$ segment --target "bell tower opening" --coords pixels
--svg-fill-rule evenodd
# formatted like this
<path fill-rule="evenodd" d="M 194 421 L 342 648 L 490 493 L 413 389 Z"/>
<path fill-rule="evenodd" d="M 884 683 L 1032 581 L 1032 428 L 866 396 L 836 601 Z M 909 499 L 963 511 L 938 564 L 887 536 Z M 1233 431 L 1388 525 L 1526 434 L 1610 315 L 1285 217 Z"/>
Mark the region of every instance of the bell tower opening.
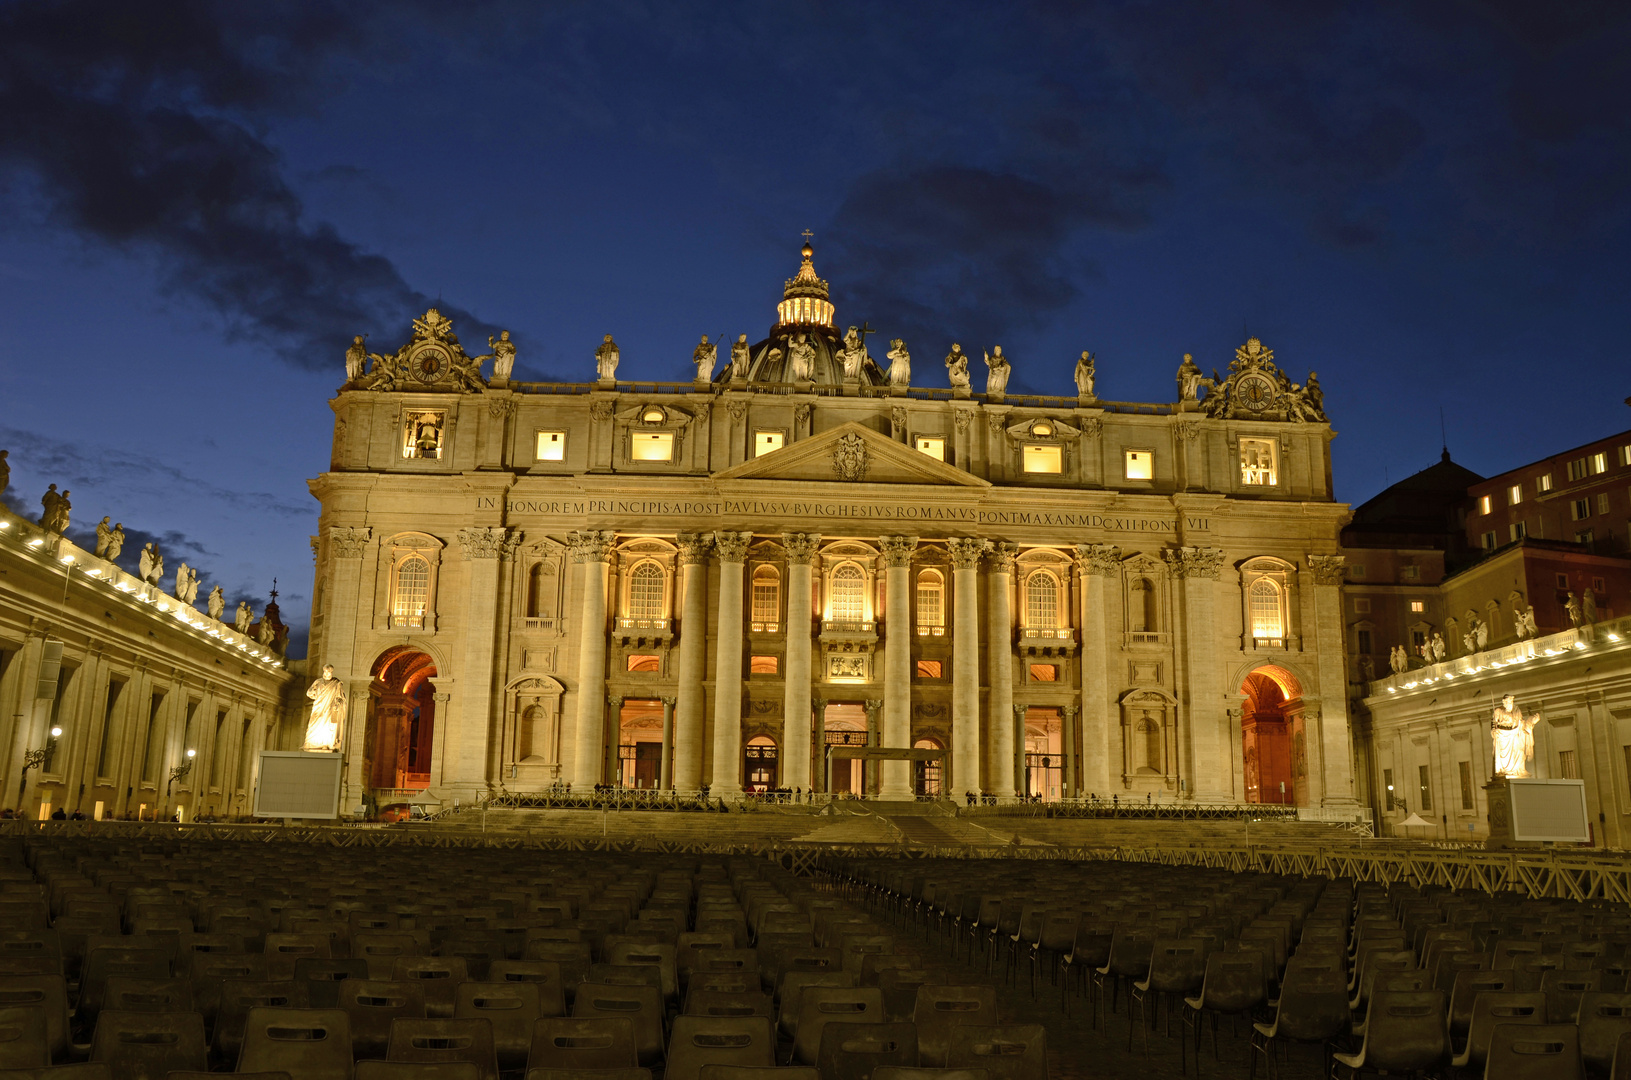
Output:
<path fill-rule="evenodd" d="M 1242 714 L 1242 745 L 1245 798 L 1247 802 L 1294 805 L 1296 800 L 1292 764 L 1292 743 L 1286 691 L 1278 681 L 1263 671 L 1255 671 L 1245 677 L 1240 689 L 1246 698 Z"/>

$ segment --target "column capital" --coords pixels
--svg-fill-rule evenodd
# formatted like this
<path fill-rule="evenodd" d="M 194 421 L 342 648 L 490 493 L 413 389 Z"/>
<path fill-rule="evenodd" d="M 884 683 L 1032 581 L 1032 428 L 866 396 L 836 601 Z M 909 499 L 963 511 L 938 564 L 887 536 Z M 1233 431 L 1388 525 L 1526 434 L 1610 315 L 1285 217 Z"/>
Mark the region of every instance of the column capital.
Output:
<path fill-rule="evenodd" d="M 1076 568 L 1078 573 L 1084 576 L 1096 576 L 1109 577 L 1121 572 L 1121 551 L 1118 546 L 1107 544 L 1076 545 Z"/>
<path fill-rule="evenodd" d="M 879 544 L 887 567 L 902 567 L 909 566 L 912 555 L 918 544 L 918 538 L 914 536 L 885 536 L 879 538 Z"/>
<path fill-rule="evenodd" d="M 1027 716 L 1029 705 L 1025 704 L 1015 704 L 1012 706 L 1016 719 L 1023 721 Z"/>
<path fill-rule="evenodd" d="M 1068 704 L 1061 707 L 1062 714 L 1067 720 L 1075 717 L 1078 711 L 1078 706 L 1074 704 Z"/>
<path fill-rule="evenodd" d="M 1162 554 L 1173 576 L 1178 578 L 1207 579 L 1218 579 L 1224 553 L 1220 548 L 1183 546 L 1176 548 L 1163 550 Z"/>
<path fill-rule="evenodd" d="M 605 562 L 609 560 L 615 534 L 609 531 L 575 531 L 568 532 L 567 544 L 574 562 L 580 563 L 593 562 Z"/>
<path fill-rule="evenodd" d="M 747 548 L 751 540 L 752 533 L 740 532 L 718 531 L 713 534 L 714 547 L 721 563 L 740 563 L 744 561 Z"/>
<path fill-rule="evenodd" d="M 666 708 L 672 709 L 677 703 L 677 697 L 669 696 L 666 696 L 659 699 Z"/>
<path fill-rule="evenodd" d="M 1308 570 L 1313 574 L 1315 585 L 1334 586 L 1341 584 L 1345 573 L 1345 555 L 1323 555 L 1309 554 L 1307 558 Z"/>
<path fill-rule="evenodd" d="M 683 565 L 706 564 L 712 545 L 712 537 L 706 534 L 680 533 L 676 539 L 679 550 L 679 562 Z"/>
<path fill-rule="evenodd" d="M 609 693 L 606 697 L 606 704 L 611 707 L 619 707 L 623 704 L 624 698 L 620 695 L 611 695 Z"/>
<path fill-rule="evenodd" d="M 954 537 L 945 541 L 955 570 L 977 569 L 980 557 L 987 551 L 990 545 L 987 541 L 973 537 Z"/>
<path fill-rule="evenodd" d="M 875 715 L 883 706 L 884 702 L 880 699 L 867 699 L 864 703 L 865 710 L 869 718 Z"/>
<path fill-rule="evenodd" d="M 1012 574 L 1018 549 L 1017 544 L 1009 542 L 996 542 L 989 545 L 989 553 L 992 571 L 998 574 Z"/>
<path fill-rule="evenodd" d="M 806 565 L 810 564 L 821 542 L 821 534 L 784 533 L 781 538 L 789 565 Z"/>
<path fill-rule="evenodd" d="M 506 549 L 513 550 L 513 545 L 509 541 L 509 528 L 501 526 L 461 528 L 457 535 L 465 561 L 473 561 L 479 559 L 497 559 Z"/>
<path fill-rule="evenodd" d="M 371 540 L 372 532 L 370 527 L 350 526 L 331 526 L 328 531 L 330 547 L 335 557 L 349 559 L 360 558 Z"/>

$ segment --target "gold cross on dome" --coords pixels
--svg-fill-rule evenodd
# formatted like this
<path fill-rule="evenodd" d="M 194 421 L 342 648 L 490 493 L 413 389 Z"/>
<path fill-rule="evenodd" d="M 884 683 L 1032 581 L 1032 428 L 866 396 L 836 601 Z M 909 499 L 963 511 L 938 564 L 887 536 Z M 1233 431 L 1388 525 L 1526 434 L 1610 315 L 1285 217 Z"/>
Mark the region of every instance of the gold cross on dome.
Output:
<path fill-rule="evenodd" d="M 808 229 L 803 231 L 802 235 L 807 241 L 813 237 L 812 231 Z"/>

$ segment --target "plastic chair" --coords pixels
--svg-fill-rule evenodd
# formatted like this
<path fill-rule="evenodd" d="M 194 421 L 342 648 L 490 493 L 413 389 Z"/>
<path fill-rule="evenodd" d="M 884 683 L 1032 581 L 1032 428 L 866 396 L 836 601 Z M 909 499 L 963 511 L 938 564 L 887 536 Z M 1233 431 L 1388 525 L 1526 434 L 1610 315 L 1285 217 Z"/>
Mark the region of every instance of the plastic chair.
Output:
<path fill-rule="evenodd" d="M 7 1080 L 115 1080 L 115 1076 L 107 1063 L 97 1061 L 28 1068 L 10 1069 L 3 1073 Z"/>
<path fill-rule="evenodd" d="M 107 980 L 104 990 L 104 1008 L 124 1012 L 194 1012 L 190 981 L 182 978 L 152 979 L 139 979 L 122 976 L 112 976 Z"/>
<path fill-rule="evenodd" d="M 337 1008 L 340 982 L 347 979 L 367 980 L 369 976 L 370 969 L 366 958 L 333 958 L 301 957 L 295 961 L 292 978 L 306 983 L 310 1008 Z"/>
<path fill-rule="evenodd" d="M 1156 1022 L 1155 1009 L 1146 1014 L 1145 1002 L 1152 993 L 1156 996 L 1157 1007 L 1162 998 L 1193 996 L 1201 990 L 1204 982 L 1209 945 L 1205 939 L 1192 938 L 1174 941 L 1156 942 L 1152 950 L 1149 969 L 1145 977 L 1134 982 L 1129 992 L 1129 1017 L 1128 1048 L 1131 1049 L 1132 1030 L 1135 1024 L 1141 1032 L 1144 1052 L 1148 1056 L 1148 1032 Z M 1138 1007 L 1138 1021 L 1133 1020 L 1134 1005 Z M 1169 1029 L 1171 1012 L 1169 1003 L 1168 1013 Z"/>
<path fill-rule="evenodd" d="M 481 1069 L 473 1063 L 456 1061 L 427 1063 L 370 1060 L 356 1063 L 354 1080 L 481 1080 Z"/>
<path fill-rule="evenodd" d="M 574 1071 L 594 1069 L 636 1069 L 637 1063 L 633 1025 L 628 1017 L 569 1018 L 551 1017 L 541 1019 L 535 1024 L 528 1058 L 529 1074 L 539 1068 Z"/>
<path fill-rule="evenodd" d="M 785 974 L 781 980 L 778 997 L 778 1024 L 781 1031 L 790 1037 L 796 1035 L 803 995 L 806 990 L 816 988 L 835 988 L 854 987 L 855 981 L 853 973 L 838 971 L 793 971 Z"/>
<path fill-rule="evenodd" d="M 872 1080 L 990 1080 L 990 1073 L 984 1068 L 945 1068 L 881 1066 L 873 1072 Z M 703 1080 L 715 1080 L 704 1075 Z"/>
<path fill-rule="evenodd" d="M 1046 1045 L 1045 1029 L 1040 1025 L 1011 1024 L 991 1026 L 967 1026 L 954 1029 L 947 1065 L 952 1069 L 984 1070 L 991 1080 L 1047 1080 Z"/>
<path fill-rule="evenodd" d="M 1546 1015 L 1546 996 L 1538 991 L 1480 992 L 1475 998 L 1466 1046 L 1450 1060 L 1453 1068 L 1460 1069 L 1481 1069 L 1487 1057 L 1493 1030 L 1497 1025 L 1544 1024 Z"/>
<path fill-rule="evenodd" d="M 1200 994 L 1184 999 L 1183 1023 L 1186 1029 L 1192 1027 L 1198 1067 L 1203 1020 L 1207 1014 L 1211 1014 L 1214 1056 L 1218 1057 L 1216 1030 L 1218 1015 L 1244 1015 L 1267 1001 L 1264 954 L 1254 951 L 1245 953 L 1214 953 L 1208 957 Z M 1181 1066 L 1184 1066 L 1185 1047 L 1189 1041 L 1187 1032 L 1181 1032 Z"/>
<path fill-rule="evenodd" d="M 1445 1024 L 1446 996 L 1441 990 L 1383 992 L 1373 994 L 1366 1016 L 1367 1029 L 1361 1046 L 1356 1053 L 1335 1053 L 1332 1077 L 1338 1077 L 1338 1066 L 1347 1068 L 1353 1077 L 1366 1068 L 1392 1073 L 1418 1071 L 1435 1067 L 1449 1054 L 1449 1040 Z"/>
<path fill-rule="evenodd" d="M 761 1015 L 775 1020 L 775 1009 L 769 995 L 757 990 L 734 992 L 711 990 L 699 990 L 694 988 L 686 995 L 684 1015 L 725 1017 Z"/>
<path fill-rule="evenodd" d="M 916 1046 L 920 1064 L 930 1067 L 945 1067 L 950 1050 L 952 1032 L 956 1027 L 970 1025 L 990 1027 L 1000 1024 L 995 988 L 987 986 L 953 986 L 928 984 L 919 987 L 911 1019 L 917 1029 Z"/>
<path fill-rule="evenodd" d="M 1581 996 L 1577 1019 L 1580 1035 L 1580 1051 L 1588 1073 L 1593 1076 L 1606 1075 L 1612 1067 L 1615 1049 L 1622 1035 L 1631 1032 L 1631 993 L 1586 992 Z"/>
<path fill-rule="evenodd" d="M 307 1007 L 306 985 L 292 980 L 224 980 L 221 985 L 219 1006 L 212 1032 L 212 1052 L 218 1063 L 227 1064 L 237 1061 L 241 1052 L 244 1030 L 249 1012 L 256 1007 L 299 1009 Z"/>
<path fill-rule="evenodd" d="M 881 991 L 877 988 L 811 986 L 805 988 L 799 1000 L 797 1025 L 793 1040 L 792 1064 L 817 1065 L 822 1030 L 828 1023 L 837 1022 L 854 1023 L 883 1022 Z"/>
<path fill-rule="evenodd" d="M 569 942 L 545 940 L 531 940 L 526 942 L 523 951 L 523 960 L 554 962 L 558 965 L 562 984 L 569 992 L 588 977 L 592 961 L 590 943 L 581 941 Z"/>
<path fill-rule="evenodd" d="M 1345 981 L 1337 970 L 1300 970 L 1294 966 L 1288 969 L 1286 980 L 1282 987 L 1274 1019 L 1269 1023 L 1253 1023 L 1252 1047 L 1267 1058 L 1269 1077 L 1278 1077 L 1278 1063 L 1274 1052 L 1276 1040 L 1320 1044 L 1320 1075 L 1329 1075 L 1326 1065 L 1331 1041 L 1348 1034 L 1351 1020 Z M 1256 1059 L 1254 1054 L 1250 1075 L 1255 1076 Z"/>
<path fill-rule="evenodd" d="M 74 1020 L 82 1029 L 93 1026 L 103 1001 L 107 979 L 113 975 L 150 979 L 165 979 L 171 977 L 171 961 L 163 949 L 99 945 L 88 950 L 82 972 Z"/>
<path fill-rule="evenodd" d="M 414 980 L 384 981 L 365 979 L 347 979 L 336 986 L 337 1006 L 347 1015 L 353 1054 L 359 1060 L 386 1057 L 393 1023 L 398 1018 L 422 1018 L 426 1017 L 423 984 Z"/>
<path fill-rule="evenodd" d="M 1122 985 L 1148 977 L 1155 941 L 1155 932 L 1147 928 L 1122 926 L 1115 931 L 1104 965 L 1091 969 L 1095 1028 L 1103 1014 L 1106 988 L 1111 990 L 1110 1007 L 1114 1012 Z"/>
<path fill-rule="evenodd" d="M 334 955 L 332 939 L 326 933 L 267 933 L 263 952 L 267 959 L 268 977 L 276 979 L 290 979 L 294 977 L 295 964 L 298 959 L 305 957 L 330 958 Z"/>
<path fill-rule="evenodd" d="M 576 1018 L 609 1017 L 625 1017 L 632 1021 L 638 1064 L 649 1067 L 663 1060 L 663 1000 L 658 987 L 647 985 L 613 985 L 586 983 L 579 986 L 574 997 L 572 1015 Z"/>
<path fill-rule="evenodd" d="M 286 1071 L 303 1080 L 352 1080 L 353 1068 L 351 1037 L 346 1014 L 340 1010 L 256 1007 L 249 1010 L 245 1023 L 242 1048 L 236 1072 Z"/>
<path fill-rule="evenodd" d="M 412 932 L 400 930 L 359 930 L 352 936 L 351 949 L 353 958 L 363 958 L 368 964 L 369 978 L 377 980 L 388 980 L 398 957 L 422 955 L 429 951 L 428 935 L 422 937 Z"/>
<path fill-rule="evenodd" d="M 0 1069 L 48 1067 L 53 1060 L 46 1011 L 44 1005 L 13 1005 L 0 1008 Z"/>
<path fill-rule="evenodd" d="M 412 980 L 420 982 L 423 989 L 427 1016 L 431 1018 L 452 1018 L 457 986 L 467 980 L 467 967 L 462 957 L 415 956 L 411 957 L 397 957 L 392 967 L 391 981 Z"/>
<path fill-rule="evenodd" d="M 534 1025 L 542 1015 L 540 1008 L 540 984 L 521 981 L 509 982 L 465 982 L 456 991 L 454 1016 L 459 1019 L 481 1017 L 490 1021 L 495 1052 L 500 1070 L 516 1070 L 525 1068 Z"/>
<path fill-rule="evenodd" d="M 1617 1043 L 1612 1057 L 1608 1080 L 1631 1080 L 1631 1031 L 1621 1035 Z"/>
<path fill-rule="evenodd" d="M 1483 1075 L 1486 1080 L 1559 1080 L 1581 1076 L 1582 1061 L 1578 1029 L 1574 1023 L 1562 1024 L 1499 1024 L 1494 1028 Z"/>
<path fill-rule="evenodd" d="M 1582 994 L 1601 991 L 1602 973 L 1594 970 L 1571 971 L 1558 969 L 1546 971 L 1542 977 L 1539 989 L 1546 997 L 1546 1022 L 1554 1024 L 1574 1024 L 1577 1020 Z"/>
<path fill-rule="evenodd" d="M 70 1016 L 65 977 L 60 974 L 0 975 L 0 1009 L 37 1007 L 43 1010 L 46 1039 L 49 1055 L 48 1061 L 66 1061 L 68 1056 Z"/>
<path fill-rule="evenodd" d="M 817 1055 L 819 1072 L 823 1080 L 868 1080 L 875 1068 L 882 1066 L 916 1066 L 918 1062 L 918 1042 L 916 1026 L 911 1023 L 850 1023 L 838 1022 L 825 1025 Z"/>
<path fill-rule="evenodd" d="M 491 1022 L 485 1017 L 440 1019 L 400 1017 L 392 1021 L 387 1060 L 408 1063 L 469 1063 L 477 1066 L 481 1080 L 498 1080 L 498 1070 Z"/>
<path fill-rule="evenodd" d="M 676 1018 L 669 1044 L 664 1080 L 699 1080 L 703 1068 L 710 1066 L 767 1067 L 774 1065 L 775 1055 L 774 1029 L 770 1018 L 761 1016 L 735 1017 L 680 1016 Z"/>
<path fill-rule="evenodd" d="M 1509 971 L 1465 971 L 1457 973 L 1449 997 L 1448 1028 L 1452 1049 L 1464 1044 L 1470 1024 L 1475 1000 L 1478 994 L 1488 992 L 1508 992 L 1515 989 L 1513 974 Z"/>
<path fill-rule="evenodd" d="M 197 1012 L 156 1013 L 152 1012 L 127 1012 L 105 1009 L 99 1014 L 91 1045 L 90 1060 L 106 1063 L 121 1080 L 163 1080 L 170 1070 L 207 1070 L 208 1050 L 202 1018 Z"/>

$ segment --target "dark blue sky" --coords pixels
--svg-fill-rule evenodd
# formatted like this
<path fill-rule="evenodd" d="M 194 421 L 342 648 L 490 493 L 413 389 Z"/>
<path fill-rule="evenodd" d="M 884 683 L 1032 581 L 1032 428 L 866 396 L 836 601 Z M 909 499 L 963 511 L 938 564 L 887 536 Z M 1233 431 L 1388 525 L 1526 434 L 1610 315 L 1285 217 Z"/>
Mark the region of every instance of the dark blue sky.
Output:
<path fill-rule="evenodd" d="M 11 503 L 33 512 L 48 481 L 72 488 L 77 524 L 111 514 L 239 596 L 263 597 L 274 574 L 303 642 L 316 508 L 303 483 L 325 467 L 342 354 L 352 332 L 387 352 L 407 334 L 409 317 L 438 300 L 468 342 L 504 326 L 519 343 L 521 377 L 584 379 L 601 334 L 615 333 L 629 378 L 686 379 L 697 334 L 765 332 L 807 227 L 843 322 L 907 338 L 922 383 L 943 384 L 946 346 L 1005 346 L 1020 390 L 1065 394 L 1080 349 L 1096 352 L 1102 397 L 1170 401 L 1181 353 L 1222 369 L 1247 331 L 1263 338 L 1295 379 L 1318 369 L 1333 424 L 1337 495 L 1354 503 L 1437 458 L 1441 406 L 1455 458 L 1486 475 L 1626 427 L 1631 128 L 1631 5 L 1502 3 L 744 4 L 311 4 L 16 0 L 0 9 L 0 403 L 0 446 L 12 449 Z"/>

